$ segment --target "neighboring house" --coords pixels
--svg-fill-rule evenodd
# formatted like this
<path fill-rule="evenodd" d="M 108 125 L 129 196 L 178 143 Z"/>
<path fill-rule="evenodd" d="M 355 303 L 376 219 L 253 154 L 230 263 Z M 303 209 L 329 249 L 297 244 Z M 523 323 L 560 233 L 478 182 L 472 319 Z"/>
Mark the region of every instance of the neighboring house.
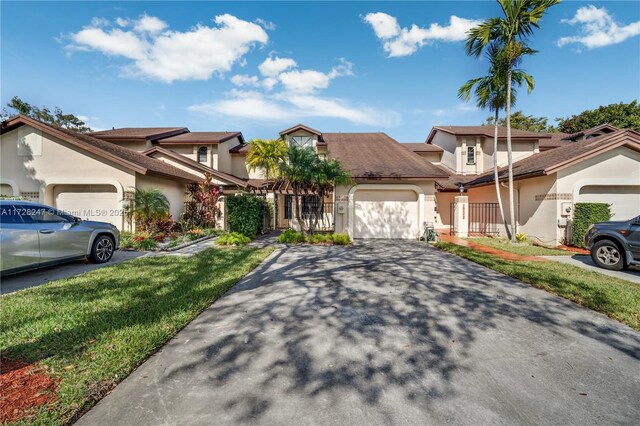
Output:
<path fill-rule="evenodd" d="M 640 214 L 640 133 L 628 130 L 621 130 L 607 124 L 570 135 L 537 133 L 513 130 L 513 138 L 516 217 L 519 232 L 524 232 L 542 244 L 556 245 L 566 240 L 574 202 L 605 202 L 610 204 L 614 219 L 625 220 Z M 451 207 L 462 186 L 470 202 L 470 223 L 472 232 L 497 232 L 505 234 L 497 208 L 497 200 L 493 171 L 493 126 L 454 126 L 450 127 L 434 127 L 424 144 L 440 146 L 444 152 L 438 164 L 449 173 L 449 180 L 438 181 L 438 227 L 451 226 Z M 498 161 L 500 168 L 501 196 L 508 218 L 509 210 L 507 183 L 506 128 L 500 127 Z"/>
<path fill-rule="evenodd" d="M 250 148 L 240 132 L 191 132 L 185 127 L 125 128 L 82 134 L 50 126 L 24 116 L 17 116 L 2 123 L 2 157 L 0 187 L 2 195 L 19 195 L 71 211 L 84 218 L 110 221 L 123 229 L 125 222 L 121 215 L 102 216 L 103 212 L 118 212 L 124 201 L 135 188 L 158 187 L 168 196 L 174 218 L 179 218 L 185 201 L 187 185 L 209 174 L 227 196 L 243 191 L 274 195 L 278 208 L 277 227 L 284 228 L 293 225 L 295 214 L 291 188 L 284 182 L 266 182 L 263 172 L 247 170 L 246 156 Z M 290 145 L 313 148 L 319 155 L 339 160 L 353 175 L 353 184 L 336 187 L 325 199 L 320 229 L 347 233 L 354 238 L 418 238 L 428 222 L 443 230 L 451 229 L 452 207 L 461 190 L 469 197 L 470 232 L 505 234 L 498 211 L 493 174 L 493 126 L 438 126 L 433 128 L 424 143 L 400 143 L 383 133 L 325 133 L 300 124 L 281 131 L 279 136 Z M 640 214 L 640 135 L 634 131 L 620 130 L 607 124 L 573 134 L 528 132 L 512 129 L 517 224 L 519 230 L 545 244 L 556 245 L 564 240 L 573 203 L 583 201 L 610 202 L 615 219 L 625 219 Z M 508 216 L 508 195 L 506 185 L 506 128 L 499 127 L 498 161 L 500 168 L 501 194 Z M 307 193 L 301 199 L 301 217 L 306 218 L 311 207 L 320 203 L 319 195 Z"/>
<path fill-rule="evenodd" d="M 85 219 L 107 221 L 124 230 L 126 222 L 122 212 L 123 202 L 138 188 L 160 188 L 170 201 L 172 215 L 177 218 L 182 211 L 187 185 L 201 178 L 182 169 L 132 150 L 91 136 L 52 126 L 24 116 L 17 116 L 2 122 L 0 130 L 0 190 L 2 195 L 19 196 L 63 209 Z"/>

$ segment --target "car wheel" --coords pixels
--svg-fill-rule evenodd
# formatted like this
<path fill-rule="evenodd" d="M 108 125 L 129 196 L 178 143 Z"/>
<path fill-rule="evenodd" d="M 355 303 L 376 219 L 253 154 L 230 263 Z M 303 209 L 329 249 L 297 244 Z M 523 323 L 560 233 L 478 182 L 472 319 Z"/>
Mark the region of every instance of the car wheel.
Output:
<path fill-rule="evenodd" d="M 104 235 L 99 235 L 95 240 L 89 258 L 90 261 L 94 263 L 104 263 L 109 261 L 112 257 L 115 249 L 113 239 L 109 237 Z"/>
<path fill-rule="evenodd" d="M 620 250 L 617 244 L 609 240 L 604 240 L 596 243 L 591 250 L 591 256 L 596 265 L 604 269 L 620 271 L 625 268 L 624 252 Z"/>

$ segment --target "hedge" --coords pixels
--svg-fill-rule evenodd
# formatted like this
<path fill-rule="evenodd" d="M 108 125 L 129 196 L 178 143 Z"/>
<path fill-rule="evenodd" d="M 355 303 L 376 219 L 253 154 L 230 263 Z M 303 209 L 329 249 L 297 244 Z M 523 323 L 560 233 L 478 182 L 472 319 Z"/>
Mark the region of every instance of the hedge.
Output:
<path fill-rule="evenodd" d="M 590 225 L 600 222 L 605 222 L 610 220 L 612 215 L 610 209 L 610 204 L 602 203 L 576 203 L 574 209 L 572 228 L 572 245 L 585 248 L 584 238 Z"/>
<path fill-rule="evenodd" d="M 263 215 L 268 214 L 269 207 L 266 201 L 262 197 L 246 194 L 242 194 L 235 196 L 229 196 L 225 197 L 225 201 L 227 210 L 227 221 L 229 225 L 229 231 L 240 233 L 253 239 L 263 231 Z"/>

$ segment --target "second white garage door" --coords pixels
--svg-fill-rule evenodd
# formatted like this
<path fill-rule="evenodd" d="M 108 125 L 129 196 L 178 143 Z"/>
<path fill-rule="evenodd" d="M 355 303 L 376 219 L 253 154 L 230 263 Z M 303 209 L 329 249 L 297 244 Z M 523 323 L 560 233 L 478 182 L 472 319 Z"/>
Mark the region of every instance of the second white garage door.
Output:
<path fill-rule="evenodd" d="M 120 205 L 116 188 L 112 185 L 55 185 L 54 190 L 55 207 L 85 220 L 91 220 L 111 223 L 120 228 L 122 227 L 122 213 L 119 211 Z"/>
<path fill-rule="evenodd" d="M 419 234 L 419 217 L 418 196 L 415 191 L 407 190 L 359 190 L 355 192 L 354 238 L 415 239 Z"/>
<path fill-rule="evenodd" d="M 640 215 L 640 186 L 636 185 L 591 185 L 580 188 L 579 202 L 594 202 L 610 204 L 611 211 L 613 215 L 612 220 L 622 221 L 630 219 Z"/>

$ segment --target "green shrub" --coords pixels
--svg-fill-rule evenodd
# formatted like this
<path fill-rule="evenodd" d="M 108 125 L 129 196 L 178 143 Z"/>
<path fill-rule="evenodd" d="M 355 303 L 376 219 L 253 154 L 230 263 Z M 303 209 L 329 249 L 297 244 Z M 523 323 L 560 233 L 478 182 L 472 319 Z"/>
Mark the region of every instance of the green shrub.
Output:
<path fill-rule="evenodd" d="M 351 245 L 352 243 L 351 239 L 350 239 L 349 235 L 345 234 L 332 234 L 332 239 L 334 244 L 339 245 Z"/>
<path fill-rule="evenodd" d="M 121 232 L 120 235 L 120 241 L 119 248 L 122 249 L 128 249 L 133 248 L 134 244 L 134 234 L 130 232 Z"/>
<path fill-rule="evenodd" d="M 526 242 L 527 240 L 527 235 L 524 233 L 516 233 L 515 236 L 516 241 L 519 242 Z"/>
<path fill-rule="evenodd" d="M 264 216 L 269 214 L 269 208 L 268 204 L 262 197 L 246 194 L 240 194 L 242 195 L 224 197 L 227 209 L 227 220 L 230 232 L 235 232 L 254 238 L 263 232 L 263 220 Z"/>
<path fill-rule="evenodd" d="M 250 242 L 251 238 L 237 232 L 231 232 L 231 233 L 220 236 L 217 241 L 217 244 L 222 245 L 232 245 L 237 246 L 244 245 Z"/>
<path fill-rule="evenodd" d="M 145 238 L 140 240 L 133 243 L 133 248 L 137 250 L 145 251 L 152 250 L 156 248 L 157 248 L 158 244 L 153 238 Z"/>
<path fill-rule="evenodd" d="M 300 243 L 317 244 L 347 245 L 352 244 L 350 237 L 346 234 L 314 234 L 306 236 L 298 232 L 291 229 L 288 229 L 279 236 L 279 242 L 287 244 L 296 244 Z"/>
<path fill-rule="evenodd" d="M 571 242 L 574 246 L 585 247 L 584 242 L 584 238 L 588 230 L 589 226 L 595 223 L 609 221 L 611 218 L 610 204 L 602 203 L 576 203 L 574 209 Z"/>
<path fill-rule="evenodd" d="M 292 229 L 286 229 L 279 237 L 279 242 L 286 244 L 292 244 L 301 243 L 305 241 L 305 237 L 300 233 Z"/>

